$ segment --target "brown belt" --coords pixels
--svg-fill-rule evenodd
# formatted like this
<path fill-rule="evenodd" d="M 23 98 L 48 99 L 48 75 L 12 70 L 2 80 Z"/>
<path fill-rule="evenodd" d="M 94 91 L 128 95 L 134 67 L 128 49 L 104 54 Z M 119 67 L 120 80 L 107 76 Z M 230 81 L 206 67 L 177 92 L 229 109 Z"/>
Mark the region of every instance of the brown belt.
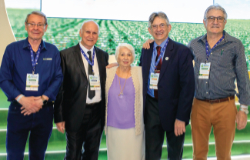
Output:
<path fill-rule="evenodd" d="M 197 99 L 199 100 L 211 103 L 217 103 L 224 102 L 229 100 L 233 100 L 234 98 L 234 96 L 230 96 L 230 97 L 218 99 L 208 100 L 210 99 Z"/>

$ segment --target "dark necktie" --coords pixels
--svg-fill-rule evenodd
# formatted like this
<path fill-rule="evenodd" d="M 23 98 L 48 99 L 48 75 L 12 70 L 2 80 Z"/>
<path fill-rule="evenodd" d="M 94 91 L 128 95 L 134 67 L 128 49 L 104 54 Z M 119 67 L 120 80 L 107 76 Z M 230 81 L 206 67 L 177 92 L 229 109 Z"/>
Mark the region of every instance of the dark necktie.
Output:
<path fill-rule="evenodd" d="M 158 64 L 158 66 L 157 64 L 155 71 L 156 69 L 155 73 L 160 73 L 160 71 L 162 63 L 162 58 L 161 58 Z M 157 51 L 157 55 L 155 61 L 156 63 L 158 59 L 158 58 L 160 55 L 161 51 L 161 47 L 159 46 L 156 47 Z M 157 100 L 158 98 L 158 89 L 156 90 L 154 90 L 154 95 Z"/>
<path fill-rule="evenodd" d="M 161 51 L 161 47 L 159 46 L 157 46 L 156 48 L 157 50 L 157 54 L 155 62 L 156 61 L 157 61 L 159 56 L 160 56 Z M 162 58 L 161 58 L 157 66 L 156 65 L 156 70 L 160 70 L 161 68 L 162 62 Z"/>
<path fill-rule="evenodd" d="M 88 92 L 88 96 L 91 100 L 95 95 L 95 90 L 90 90 L 90 80 L 89 82 Z M 93 73 L 92 64 L 91 66 L 88 62 L 88 75 L 93 75 Z M 92 60 L 91 51 L 86 52 L 88 53 L 90 62 L 92 62 Z"/>

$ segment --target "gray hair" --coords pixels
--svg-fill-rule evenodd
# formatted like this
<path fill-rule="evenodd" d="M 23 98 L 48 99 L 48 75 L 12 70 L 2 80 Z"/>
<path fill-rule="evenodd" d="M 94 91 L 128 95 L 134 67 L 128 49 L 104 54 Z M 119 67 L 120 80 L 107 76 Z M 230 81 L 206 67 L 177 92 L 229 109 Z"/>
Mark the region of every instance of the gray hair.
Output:
<path fill-rule="evenodd" d="M 204 21 L 207 17 L 207 15 L 209 11 L 213 9 L 217 10 L 221 10 L 223 12 L 225 20 L 227 20 L 227 14 L 224 8 L 222 7 L 218 4 L 213 4 L 215 5 L 210 5 L 206 10 L 204 14 Z"/>
<path fill-rule="evenodd" d="M 26 25 L 28 23 L 28 19 L 30 15 L 35 14 L 33 15 L 38 15 L 44 17 L 45 21 L 45 25 L 49 24 L 47 22 L 47 18 L 45 14 L 39 11 L 33 11 L 27 15 L 25 21 Z"/>
<path fill-rule="evenodd" d="M 150 28 L 153 22 L 156 17 L 159 17 L 166 20 L 166 24 L 169 25 L 170 24 L 169 20 L 167 16 L 164 12 L 154 12 L 150 15 L 148 23 L 148 28 Z"/>
<path fill-rule="evenodd" d="M 98 23 L 92 20 L 87 20 L 83 22 L 80 30 L 82 33 L 82 28 L 84 24 L 89 22 L 93 22 L 97 25 L 98 29 L 98 36 L 100 32 Z"/>
<path fill-rule="evenodd" d="M 118 55 L 120 54 L 120 50 L 121 48 L 125 48 L 129 49 L 132 54 L 132 62 L 134 62 L 135 56 L 135 51 L 133 46 L 129 44 L 125 43 L 120 43 L 116 48 L 115 57 L 117 62 L 118 60 Z"/>

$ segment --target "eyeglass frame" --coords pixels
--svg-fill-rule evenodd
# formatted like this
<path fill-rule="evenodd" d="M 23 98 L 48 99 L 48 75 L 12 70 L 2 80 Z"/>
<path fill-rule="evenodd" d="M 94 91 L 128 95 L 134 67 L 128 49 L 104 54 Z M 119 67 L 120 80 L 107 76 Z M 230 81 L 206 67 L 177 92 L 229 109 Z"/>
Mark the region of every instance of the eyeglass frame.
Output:
<path fill-rule="evenodd" d="M 42 28 L 46 26 L 48 24 L 43 24 L 39 23 L 35 24 L 37 23 L 26 23 L 26 25 L 28 25 L 30 27 L 35 28 L 33 27 L 37 26 L 37 28 Z"/>
<path fill-rule="evenodd" d="M 220 23 L 225 22 L 225 17 L 220 16 L 218 17 L 210 16 L 204 19 L 210 22 L 215 22 L 215 18 L 216 19 L 218 20 L 216 21 Z M 223 19 L 218 19 L 221 18 Z"/>
<path fill-rule="evenodd" d="M 158 26 L 161 30 L 162 29 L 166 26 L 169 26 L 169 24 L 166 24 L 162 23 L 158 25 L 151 25 L 151 28 L 154 30 L 158 28 Z"/>

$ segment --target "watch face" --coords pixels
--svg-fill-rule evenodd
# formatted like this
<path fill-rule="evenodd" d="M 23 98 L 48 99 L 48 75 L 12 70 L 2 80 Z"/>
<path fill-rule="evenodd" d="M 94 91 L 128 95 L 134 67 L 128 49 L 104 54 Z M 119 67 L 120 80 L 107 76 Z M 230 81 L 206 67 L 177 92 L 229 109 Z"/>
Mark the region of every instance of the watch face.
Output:
<path fill-rule="evenodd" d="M 46 105 L 48 101 L 46 100 L 44 100 L 43 103 L 43 105 Z"/>

